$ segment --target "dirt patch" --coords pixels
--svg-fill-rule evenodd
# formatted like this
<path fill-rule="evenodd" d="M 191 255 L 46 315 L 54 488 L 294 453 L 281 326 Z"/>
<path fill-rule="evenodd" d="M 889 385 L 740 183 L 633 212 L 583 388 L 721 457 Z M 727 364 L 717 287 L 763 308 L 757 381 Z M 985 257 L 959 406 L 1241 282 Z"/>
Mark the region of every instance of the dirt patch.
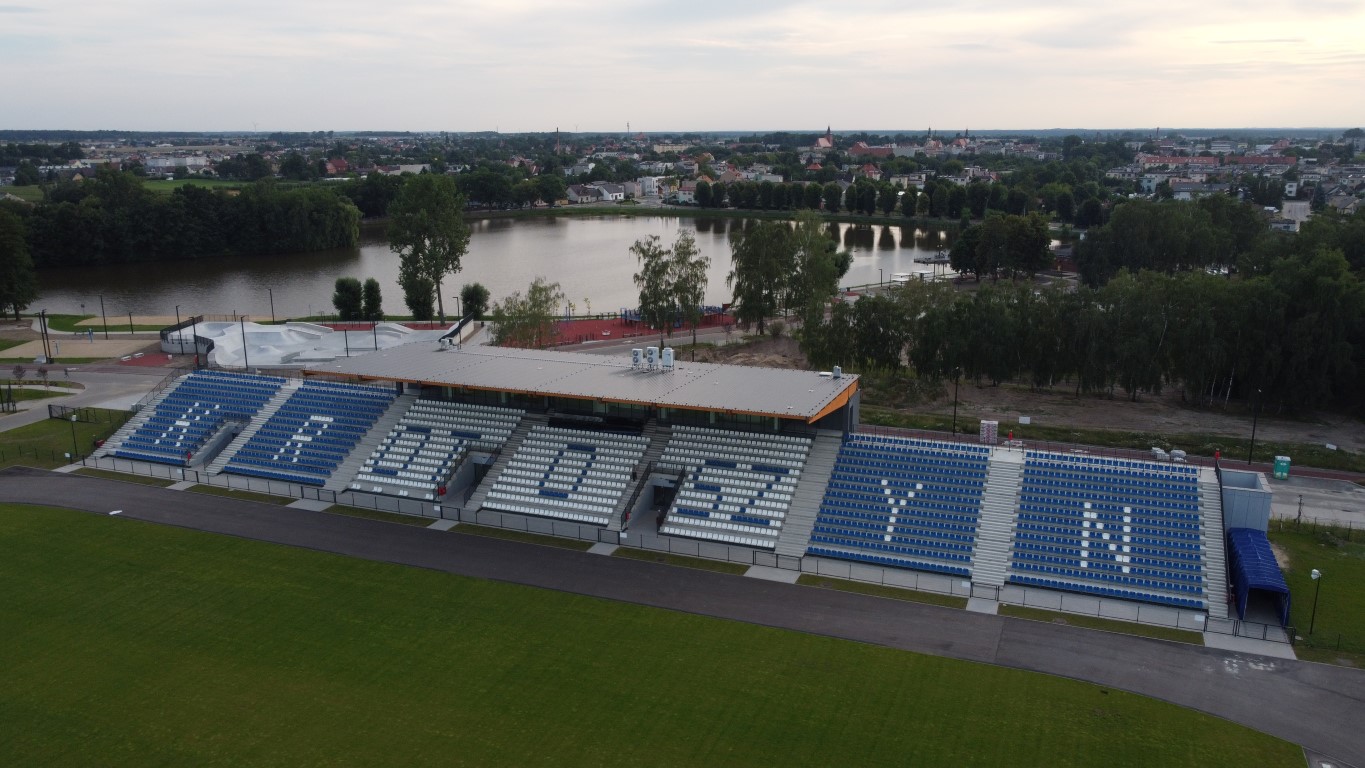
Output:
<path fill-rule="evenodd" d="M 807 370 L 809 364 L 795 340 L 786 337 L 774 339 L 770 337 L 743 341 L 719 346 L 701 346 L 696 351 L 695 359 L 699 362 L 718 363 L 760 367 Z M 683 354 L 684 359 L 691 359 L 691 350 Z"/>
<path fill-rule="evenodd" d="M 1251 433 L 1253 418 L 1243 404 L 1232 403 L 1228 408 L 1198 409 L 1181 401 L 1179 391 L 1166 391 L 1159 395 L 1145 395 L 1136 403 L 1121 397 L 1110 398 L 1092 395 L 1075 395 L 1074 390 L 1060 388 L 1039 392 L 1019 385 L 981 386 L 964 380 L 959 387 L 958 416 L 986 420 L 1017 421 L 1020 416 L 1029 416 L 1036 425 L 1163 433 L 1212 434 L 1245 437 Z M 1365 451 L 1365 431 L 1359 421 L 1344 416 L 1320 413 L 1305 413 L 1291 419 L 1262 411 L 1256 420 L 1258 440 L 1323 444 L 1330 443 L 1353 452 Z M 921 412 L 949 415 L 953 411 L 952 385 L 949 381 L 943 395 L 912 409 Z"/>
<path fill-rule="evenodd" d="M 1271 540 L 1270 545 L 1271 549 L 1281 570 L 1288 570 L 1291 566 L 1291 561 L 1286 551 L 1279 545 Z"/>

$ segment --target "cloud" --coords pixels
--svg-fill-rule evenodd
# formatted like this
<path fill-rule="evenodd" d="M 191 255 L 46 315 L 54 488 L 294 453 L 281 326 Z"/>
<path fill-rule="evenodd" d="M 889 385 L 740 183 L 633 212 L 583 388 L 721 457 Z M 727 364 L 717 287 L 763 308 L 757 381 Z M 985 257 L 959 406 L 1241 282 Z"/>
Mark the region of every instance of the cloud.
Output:
<path fill-rule="evenodd" d="M 1211 0 L 1182 10 L 1178 19 L 1151 13 L 1149 6 L 1073 0 L 969 0 L 933 5 L 886 0 L 852 0 L 839 4 L 801 0 L 696 0 L 683 8 L 621 0 L 390 0 L 386 2 L 239 0 L 229 5 L 163 0 L 65 0 L 60 16 L 22 5 L 5 5 L 0 68 L 29 73 L 6 94 L 26 108 L 3 127 L 194 129 L 346 130 L 377 126 L 417 130 L 546 130 L 578 124 L 582 130 L 618 130 L 627 120 L 647 130 L 763 129 L 780 127 L 965 125 L 1008 128 L 1064 124 L 1101 127 L 1186 123 L 1233 126 L 1248 123 L 1359 122 L 1351 80 L 1359 82 L 1358 33 L 1365 25 L 1365 3 L 1329 0 L 1286 16 L 1279 0 Z M 1282 96 L 1265 104 L 1209 93 L 1210 87 L 1243 93 L 1272 81 Z M 1315 107 L 1285 94 L 1283 88 L 1315 95 Z M 1158 86 L 1164 96 L 1157 102 L 1133 95 Z M 31 67 L 36 51 L 44 53 L 44 67 Z"/>

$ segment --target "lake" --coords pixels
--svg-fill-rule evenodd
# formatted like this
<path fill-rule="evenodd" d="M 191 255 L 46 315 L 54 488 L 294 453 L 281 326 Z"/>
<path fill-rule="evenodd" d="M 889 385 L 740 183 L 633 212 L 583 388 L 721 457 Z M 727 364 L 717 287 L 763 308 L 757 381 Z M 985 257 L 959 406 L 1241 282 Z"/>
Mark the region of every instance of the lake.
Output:
<path fill-rule="evenodd" d="M 146 263 L 44 271 L 39 274 L 42 294 L 29 310 L 69 313 L 99 314 L 101 295 L 107 315 L 173 315 L 178 304 L 180 314 L 271 316 L 271 294 L 277 318 L 332 312 L 331 297 L 336 277 L 376 278 L 382 285 L 385 312 L 407 315 L 398 283 L 398 258 L 387 247 L 382 226 L 364 228 L 358 248 L 281 256 L 233 257 L 199 261 Z M 695 230 L 700 251 L 712 259 L 705 302 L 719 305 L 731 297 L 724 281 L 731 267 L 728 235 L 746 225 L 745 219 L 642 217 L 535 217 L 515 219 L 488 219 L 471 222 L 472 237 L 461 271 L 443 283 L 448 315 L 455 311 L 453 298 L 465 282 L 479 282 L 488 287 L 495 301 L 513 291 L 522 291 L 538 275 L 559 283 L 578 313 L 603 313 L 636 306 L 638 293 L 631 279 L 638 265 L 629 250 L 634 241 L 656 234 L 668 246 L 683 227 Z M 857 224 L 830 224 L 830 231 L 855 258 L 843 286 L 890 280 L 893 273 L 928 272 L 930 267 L 912 261 L 916 256 L 934 253 L 940 234 L 896 226 Z"/>

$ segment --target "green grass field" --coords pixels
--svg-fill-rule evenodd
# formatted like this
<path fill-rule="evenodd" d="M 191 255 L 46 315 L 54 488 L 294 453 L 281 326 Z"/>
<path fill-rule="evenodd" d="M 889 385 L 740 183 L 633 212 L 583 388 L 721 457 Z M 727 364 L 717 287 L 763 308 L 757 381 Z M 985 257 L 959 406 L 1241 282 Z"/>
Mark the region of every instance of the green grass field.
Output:
<path fill-rule="evenodd" d="M 671 765 L 1236 766 L 1299 766 L 1303 755 L 1294 745 L 1159 701 L 1059 678 L 902 652 L 839 640 L 143 523 L 126 519 L 0 504 L 0 649 L 7 670 L 0 694 L 0 754 L 7 765 L 195 766 L 448 765 Z"/>
<path fill-rule="evenodd" d="M 1006 604 L 1001 604 L 997 614 L 1038 621 L 1073 626 L 1198 645 L 1203 645 L 1203 635 L 1199 632 L 1167 627 L 1074 614 Z"/>
<path fill-rule="evenodd" d="M 1268 537 L 1287 555 L 1289 562 L 1280 564 L 1292 596 L 1291 621 L 1302 638 L 1295 646 L 1299 658 L 1365 667 L 1365 531 L 1353 530 L 1353 541 L 1347 542 L 1336 532 L 1309 529 L 1307 525 L 1295 531 L 1292 524 L 1277 532 L 1273 523 Z M 1315 586 L 1309 574 L 1316 568 L 1323 574 L 1315 619 L 1312 615 Z"/>
<path fill-rule="evenodd" d="M 0 467 L 19 465 L 42 468 L 60 467 L 71 462 L 64 454 L 73 452 L 72 423 L 57 419 L 46 419 L 39 422 L 0 433 Z M 105 439 L 119 428 L 129 413 L 99 409 L 82 409 L 108 421 L 75 423 L 75 450 L 81 455 L 88 455 L 93 449 L 94 439 Z"/>

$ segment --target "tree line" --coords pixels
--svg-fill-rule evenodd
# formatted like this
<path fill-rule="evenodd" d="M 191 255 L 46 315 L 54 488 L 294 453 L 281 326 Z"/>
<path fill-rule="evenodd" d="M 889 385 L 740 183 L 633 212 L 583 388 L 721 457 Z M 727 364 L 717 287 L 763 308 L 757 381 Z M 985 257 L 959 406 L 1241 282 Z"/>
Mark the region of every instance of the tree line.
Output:
<path fill-rule="evenodd" d="M 835 301 L 826 319 L 806 323 L 800 340 L 812 364 L 875 371 L 907 371 L 931 380 L 960 376 L 993 384 L 1020 380 L 1040 389 L 1068 385 L 1078 393 L 1123 394 L 1131 399 L 1177 386 L 1186 400 L 1204 405 L 1253 396 L 1287 409 L 1330 406 L 1361 412 L 1365 387 L 1365 289 L 1358 260 L 1349 259 L 1341 247 L 1365 231 L 1365 214 L 1346 220 L 1325 220 L 1300 239 L 1282 240 L 1283 255 L 1247 274 L 1212 275 L 1201 269 L 1121 271 L 1099 286 L 1082 285 L 1071 291 L 1057 284 L 1041 287 L 1030 281 L 984 283 L 974 292 L 958 291 L 948 284 L 913 283 L 880 296 L 865 296 L 852 305 Z"/>
<path fill-rule="evenodd" d="M 350 201 L 324 189 L 278 189 L 269 183 L 251 185 L 234 194 L 191 186 L 181 187 L 168 196 L 146 190 L 141 179 L 126 171 L 100 170 L 94 178 L 79 184 L 66 184 L 53 189 L 46 201 L 33 205 L 12 204 L 8 207 L 21 221 L 28 252 L 36 268 L 193 259 L 232 254 L 283 254 L 353 246 L 358 242 L 360 213 Z"/>

